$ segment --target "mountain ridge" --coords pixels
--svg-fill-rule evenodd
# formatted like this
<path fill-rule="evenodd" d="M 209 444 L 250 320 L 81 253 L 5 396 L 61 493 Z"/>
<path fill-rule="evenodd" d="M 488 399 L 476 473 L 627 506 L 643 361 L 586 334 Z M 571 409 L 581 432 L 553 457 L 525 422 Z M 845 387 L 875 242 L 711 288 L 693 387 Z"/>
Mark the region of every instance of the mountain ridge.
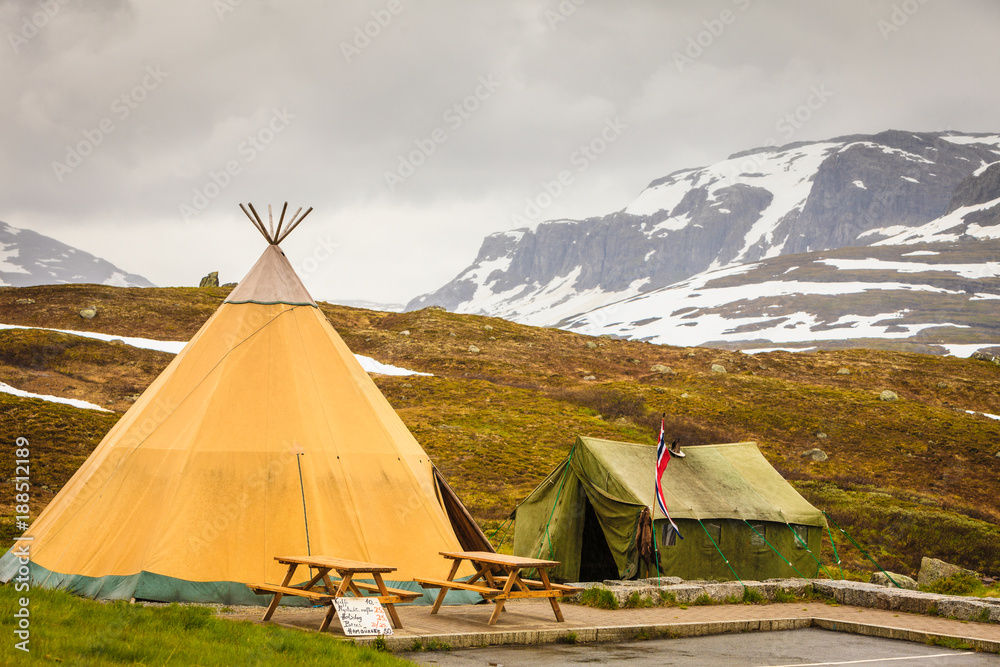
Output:
<path fill-rule="evenodd" d="M 854 134 L 825 141 L 803 142 L 738 152 L 711 166 L 677 170 L 653 181 L 624 209 L 604 216 L 543 222 L 537 228 L 497 232 L 485 238 L 475 262 L 437 291 L 416 297 L 407 304 L 408 311 L 434 304 L 454 311 L 490 315 L 534 325 L 557 326 L 594 309 L 658 290 L 713 269 L 791 254 L 882 244 L 951 215 L 976 214 L 975 220 L 950 219 L 949 226 L 977 224 L 971 238 L 992 238 L 984 212 L 965 209 L 972 205 L 994 213 L 989 195 L 1000 168 L 989 166 L 1000 161 L 1000 134 L 951 132 L 921 133 L 890 130 L 873 135 Z M 929 227 L 918 233 L 934 243 L 946 239 Z"/>
<path fill-rule="evenodd" d="M 84 283 L 102 284 L 123 287 L 154 287 L 153 283 L 141 275 L 129 273 L 105 260 L 32 230 L 16 228 L 0 220 L 0 286 L 22 287 L 47 284 Z"/>

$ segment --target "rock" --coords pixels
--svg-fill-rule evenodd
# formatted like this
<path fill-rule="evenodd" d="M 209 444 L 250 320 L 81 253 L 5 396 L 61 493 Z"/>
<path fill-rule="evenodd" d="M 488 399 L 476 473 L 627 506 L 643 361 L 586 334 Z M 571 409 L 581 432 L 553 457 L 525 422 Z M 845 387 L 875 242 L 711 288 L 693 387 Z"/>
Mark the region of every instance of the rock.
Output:
<path fill-rule="evenodd" d="M 222 284 L 221 287 L 226 288 L 234 288 L 236 287 L 238 283 L 233 282 L 229 282 L 229 283 Z"/>
<path fill-rule="evenodd" d="M 596 380 L 596 376 L 594 375 L 587 375 L 582 378 L 585 381 L 591 381 Z"/>
<path fill-rule="evenodd" d="M 883 390 L 879 396 L 879 400 L 886 401 L 894 401 L 898 400 L 898 396 L 896 393 L 889 390 Z"/>
<path fill-rule="evenodd" d="M 408 330 L 403 330 L 399 332 L 399 335 L 405 336 L 409 336 L 410 335 L 410 331 Z"/>
<path fill-rule="evenodd" d="M 841 367 L 837 372 L 838 375 L 850 375 L 851 371 L 847 368 L 845 367 Z"/>
<path fill-rule="evenodd" d="M 650 372 L 660 374 L 677 374 L 671 367 L 661 364 L 655 364 L 650 367 Z"/>
<path fill-rule="evenodd" d="M 35 303 L 35 300 L 28 298 L 20 298 L 15 301 L 16 304 L 21 305 L 30 305 Z"/>
<path fill-rule="evenodd" d="M 999 451 L 995 453 L 995 457 L 998 458 L 1000 458 L 1000 451 Z"/>
<path fill-rule="evenodd" d="M 697 356 L 695 352 L 688 352 L 686 355 L 686 357 L 690 357 L 689 358 Z"/>
<path fill-rule="evenodd" d="M 827 434 L 823 432 L 817 432 L 814 436 L 820 439 L 824 439 L 829 438 Z"/>
<path fill-rule="evenodd" d="M 125 345 L 124 341 L 120 339 L 110 339 L 112 340 L 108 341 L 110 345 L 120 346 Z"/>
<path fill-rule="evenodd" d="M 592 341 L 587 341 L 585 346 L 589 349 L 595 349 L 597 348 L 597 344 Z"/>
<path fill-rule="evenodd" d="M 937 388 L 941 389 L 945 389 L 949 387 L 948 383 L 940 382 L 938 383 L 937 384 Z"/>
<path fill-rule="evenodd" d="M 935 582 L 961 572 L 969 573 L 978 578 L 982 577 L 979 573 L 936 559 L 924 556 L 921 561 L 921 565 L 916 582 L 921 586 L 929 586 Z"/>
<path fill-rule="evenodd" d="M 448 310 L 444 307 L 439 305 L 431 305 L 426 308 L 426 310 L 435 311 L 444 311 Z"/>
<path fill-rule="evenodd" d="M 477 346 L 474 345 L 470 345 L 468 349 L 469 352 L 473 354 L 477 354 L 481 351 L 480 350 Z"/>
<path fill-rule="evenodd" d="M 218 287 L 220 283 L 219 282 L 218 271 L 213 271 L 206 276 L 201 279 L 199 286 L 199 288 Z"/>
<path fill-rule="evenodd" d="M 712 364 L 711 369 L 712 372 L 717 373 L 725 373 L 727 372 L 725 367 L 719 364 Z"/>
<path fill-rule="evenodd" d="M 876 584 L 892 588 L 896 588 L 896 584 L 900 588 L 911 590 L 917 590 L 918 586 L 917 582 L 908 576 L 892 572 L 888 572 L 884 573 L 880 571 L 872 574 L 870 578 L 870 583 Z M 890 576 L 895 584 L 888 580 Z"/>
<path fill-rule="evenodd" d="M 1000 357 L 994 355 L 982 350 L 978 350 L 970 355 L 970 359 L 974 359 L 989 362 L 1000 365 Z"/>
<path fill-rule="evenodd" d="M 486 331 L 492 331 L 493 329 L 493 327 L 491 325 L 487 324 L 488 325 L 484 325 L 483 328 Z"/>
<path fill-rule="evenodd" d="M 828 455 L 823 450 L 816 448 L 806 450 L 801 453 L 802 457 L 810 461 L 821 462 L 828 460 Z"/>
<path fill-rule="evenodd" d="M 79 311 L 79 315 L 83 318 L 89 320 L 94 318 L 97 314 L 97 310 L 95 306 L 90 306 Z"/>
<path fill-rule="evenodd" d="M 405 388 L 412 388 L 413 385 L 410 383 L 402 383 L 400 386 L 400 387 Z"/>
<path fill-rule="evenodd" d="M 689 398 L 689 394 L 685 392 L 681 394 L 680 398 L 684 399 Z"/>

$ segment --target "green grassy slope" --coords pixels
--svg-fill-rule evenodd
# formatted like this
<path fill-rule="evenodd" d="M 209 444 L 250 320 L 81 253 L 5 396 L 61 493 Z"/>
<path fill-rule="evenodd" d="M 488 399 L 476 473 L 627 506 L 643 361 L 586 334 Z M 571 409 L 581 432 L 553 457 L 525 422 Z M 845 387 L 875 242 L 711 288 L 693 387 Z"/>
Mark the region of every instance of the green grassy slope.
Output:
<path fill-rule="evenodd" d="M 887 351 L 861 350 L 745 355 L 735 351 L 672 347 L 603 339 L 432 309 L 406 313 L 385 313 L 320 304 L 351 350 L 388 363 L 435 374 L 431 377 L 376 377 L 376 382 L 478 519 L 491 523 L 503 518 L 567 453 L 577 433 L 653 444 L 661 413 L 666 413 L 669 433 L 684 445 L 756 439 L 766 457 L 810 499 L 853 533 L 857 531 L 890 568 L 913 574 L 925 554 L 1000 575 L 1000 457 L 1000 422 L 968 411 L 1000 415 L 1000 367 L 983 361 Z M 226 289 L 127 289 L 88 285 L 0 288 L 0 322 L 175 340 L 189 339 L 225 297 Z M 0 380 L 22 389 L 88 400 L 121 412 L 169 361 L 170 355 L 54 334 L 0 330 Z M 2 442 L 24 435 L 32 440 L 33 454 L 46 462 L 45 490 L 32 495 L 43 503 L 59 487 L 117 417 L 0 395 Z M 822 463 L 807 462 L 800 453 L 815 446 L 830 457 Z M 96 305 L 99 316 L 85 321 L 77 312 L 87 305 Z M 861 556 L 848 549 L 847 564 L 863 568 Z M 898 393 L 899 401 L 878 400 L 885 388 Z M 655 364 L 671 367 L 669 374 L 650 371 Z M 0 477 L 8 476 L 8 461 L 0 460 Z M 712 364 L 722 364 L 727 373 L 712 372 Z"/>

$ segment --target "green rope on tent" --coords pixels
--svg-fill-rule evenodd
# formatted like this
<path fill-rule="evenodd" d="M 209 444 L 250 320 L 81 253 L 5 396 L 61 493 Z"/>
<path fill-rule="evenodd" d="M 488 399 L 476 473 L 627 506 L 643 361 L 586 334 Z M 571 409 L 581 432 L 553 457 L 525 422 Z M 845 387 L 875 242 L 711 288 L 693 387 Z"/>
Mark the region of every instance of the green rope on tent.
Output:
<path fill-rule="evenodd" d="M 498 552 L 505 540 L 510 528 L 513 523 L 513 518 L 509 518 L 495 529 L 488 538 L 491 544 L 500 529 L 506 527 L 499 543 L 495 547 Z"/>
<path fill-rule="evenodd" d="M 714 540 L 709 532 L 700 519 L 697 519 L 706 534 L 724 561 L 746 592 L 746 587 L 733 568 L 730 563 Z"/>
<path fill-rule="evenodd" d="M 569 469 L 572 458 L 575 452 L 575 442 L 568 456 L 565 467 L 555 501 L 544 529 L 543 537 L 535 557 L 537 560 L 547 539 L 549 546 L 549 556 L 551 560 L 553 553 L 551 538 L 549 532 L 550 524 L 556 508 L 558 504 Z"/>
<path fill-rule="evenodd" d="M 848 533 L 841 527 L 824 511 L 824 514 L 848 539 L 855 546 L 898 588 L 903 588 L 898 584 L 892 578 L 858 543 L 854 541 Z"/>
<path fill-rule="evenodd" d="M 844 578 L 843 570 L 841 566 L 841 560 L 838 553 L 837 549 L 830 530 L 828 524 L 826 527 L 831 545 L 832 545 L 837 565 L 840 572 L 840 579 L 843 580 Z"/>
<path fill-rule="evenodd" d="M 756 535 L 762 539 L 766 545 L 797 573 L 800 578 L 806 578 L 795 566 L 767 541 L 765 537 L 758 532 L 746 519 L 742 519 L 746 523 Z"/>
<path fill-rule="evenodd" d="M 823 570 L 831 580 L 834 578 L 827 568 L 823 566 L 820 560 L 816 558 L 816 557 L 806 543 L 792 526 L 786 522 L 786 525 L 790 530 L 796 539 L 809 554 L 818 565 L 816 572 L 817 576 L 821 567 Z"/>

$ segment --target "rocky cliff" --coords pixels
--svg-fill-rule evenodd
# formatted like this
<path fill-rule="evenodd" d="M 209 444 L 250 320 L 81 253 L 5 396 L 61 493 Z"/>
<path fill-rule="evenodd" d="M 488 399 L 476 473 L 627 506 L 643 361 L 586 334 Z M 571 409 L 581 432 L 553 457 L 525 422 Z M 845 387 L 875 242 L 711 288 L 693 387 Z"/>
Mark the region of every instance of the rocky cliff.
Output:
<path fill-rule="evenodd" d="M 486 239 L 474 263 L 438 291 L 411 300 L 408 310 L 437 304 L 454 311 L 488 314 L 537 325 L 551 325 L 608 303 L 657 290 L 707 270 L 796 253 L 877 244 L 974 205 L 985 206 L 995 191 L 1000 155 L 1000 135 L 889 131 L 874 135 L 856 135 L 819 142 L 806 142 L 742 152 L 710 166 L 679 171 L 652 182 L 627 208 L 598 218 L 548 221 L 535 228 L 496 233 Z"/>

